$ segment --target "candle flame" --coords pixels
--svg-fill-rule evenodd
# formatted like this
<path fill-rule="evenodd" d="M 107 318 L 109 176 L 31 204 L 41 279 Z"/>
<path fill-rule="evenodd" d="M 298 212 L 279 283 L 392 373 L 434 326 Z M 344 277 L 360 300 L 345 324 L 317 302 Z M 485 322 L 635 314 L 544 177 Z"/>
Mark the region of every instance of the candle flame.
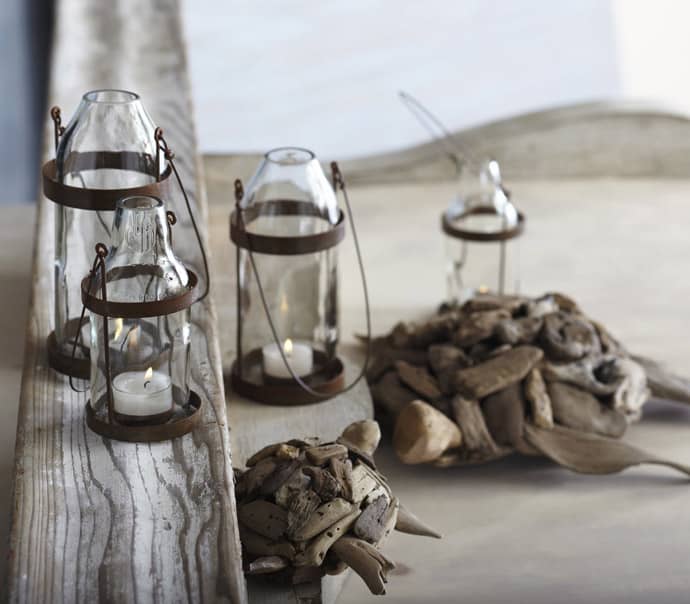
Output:
<path fill-rule="evenodd" d="M 145 380 L 149 380 L 151 379 L 153 375 L 153 371 L 152 367 L 150 367 L 146 370 L 145 375 Z"/>
<path fill-rule="evenodd" d="M 129 341 L 128 346 L 135 349 L 138 349 L 139 327 L 138 324 L 135 328 L 130 331 L 128 339 Z"/>
<path fill-rule="evenodd" d="M 489 290 L 488 286 L 484 285 L 480 285 L 478 289 L 478 292 L 481 294 L 485 294 L 489 292 Z"/>
<path fill-rule="evenodd" d="M 288 311 L 288 304 L 287 299 L 285 294 L 283 293 L 281 297 L 280 310 L 281 314 L 286 315 Z"/>
<path fill-rule="evenodd" d="M 117 341 L 120 337 L 122 333 L 123 329 L 123 319 L 121 318 L 116 318 L 115 321 L 115 330 L 113 339 Z"/>
<path fill-rule="evenodd" d="M 286 355 L 289 356 L 292 354 L 293 348 L 293 344 L 291 339 L 287 338 L 284 344 L 283 349 Z"/>

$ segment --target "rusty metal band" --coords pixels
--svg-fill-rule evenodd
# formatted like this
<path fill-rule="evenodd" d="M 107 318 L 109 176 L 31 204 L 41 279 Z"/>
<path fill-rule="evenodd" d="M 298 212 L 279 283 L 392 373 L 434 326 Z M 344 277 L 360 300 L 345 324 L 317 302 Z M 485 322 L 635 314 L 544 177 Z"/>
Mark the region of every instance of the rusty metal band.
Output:
<path fill-rule="evenodd" d="M 63 172 L 67 173 L 103 169 L 118 169 L 139 172 L 156 177 L 156 161 L 152 155 L 133 151 L 88 151 L 86 152 L 71 152 L 65 161 L 63 167 Z"/>
<path fill-rule="evenodd" d="M 318 396 L 306 391 L 292 378 L 267 380 L 261 371 L 262 363 L 262 349 L 254 349 L 241 359 L 236 360 L 232 367 L 230 376 L 232 389 L 242 396 L 265 404 L 285 406 L 303 405 L 321 402 L 326 398 L 337 395 L 344 389 L 344 366 L 340 358 L 328 359 L 323 351 L 314 351 L 314 361 L 318 368 L 315 372 L 304 378 L 306 383 L 317 392 Z M 257 379 L 251 379 L 250 374 L 254 375 Z"/>
<path fill-rule="evenodd" d="M 47 339 L 47 349 L 49 364 L 52 368 L 61 373 L 81 379 L 89 379 L 90 373 L 90 358 L 78 358 L 64 352 L 61 348 L 57 340 L 56 332 L 52 330 Z M 70 336 L 75 338 L 78 331 L 79 319 L 74 318 L 69 320 L 65 324 L 65 329 Z M 89 320 L 86 320 L 83 325 L 87 324 Z"/>
<path fill-rule="evenodd" d="M 86 422 L 91 430 L 107 438 L 129 442 L 159 442 L 179 437 L 190 432 L 199 424 L 202 413 L 203 404 L 199 395 L 190 390 L 187 406 L 192 412 L 184 417 L 174 417 L 165 423 L 155 423 L 130 425 L 106 421 L 100 418 L 93 408 L 90 399 L 86 405 Z"/>
<path fill-rule="evenodd" d="M 161 300 L 146 302 L 120 302 L 105 300 L 89 291 L 90 277 L 83 279 L 81 285 L 83 303 L 86 308 L 95 313 L 102 316 L 124 318 L 142 318 L 167 315 L 189 308 L 196 301 L 196 291 L 198 284 L 198 278 L 194 272 L 187 269 L 189 280 L 186 290 L 179 295 Z M 160 267 L 149 265 L 134 265 L 109 270 L 105 281 L 109 282 L 120 279 L 154 275 L 161 276 Z M 97 291 L 100 284 L 100 277 L 94 282 L 93 291 Z"/>
<path fill-rule="evenodd" d="M 335 225 L 328 223 L 331 228 L 321 233 L 291 237 L 283 236 L 264 235 L 250 232 L 244 227 L 260 216 L 314 216 L 326 220 L 323 214 L 311 203 L 292 200 L 272 200 L 256 204 L 243 211 L 243 221 L 238 221 L 237 210 L 233 210 L 230 220 L 230 238 L 239 247 L 258 253 L 278 255 L 294 255 L 314 253 L 334 247 L 343 240 L 345 233 L 345 214 L 339 209 L 338 219 Z"/>
<path fill-rule="evenodd" d="M 134 187 L 115 189 L 95 189 L 70 186 L 59 182 L 57 175 L 57 166 L 55 160 L 50 160 L 42 166 L 42 181 L 44 194 L 47 198 L 60 205 L 77 209 L 96 211 L 114 211 L 118 200 L 125 197 L 144 195 L 161 196 L 163 186 L 172 173 L 169 164 L 156 182 Z M 93 160 L 81 157 L 75 162 L 75 166 L 70 166 L 70 170 L 103 169 L 126 169 L 157 177 L 151 164 L 150 156 L 131 152 L 94 152 L 78 154 L 82 156 L 91 155 Z"/>
<path fill-rule="evenodd" d="M 524 231 L 526 219 L 522 213 L 518 211 L 518 220 L 515 226 L 509 229 L 495 232 L 481 232 L 465 229 L 455 226 L 454 222 L 471 215 L 480 214 L 496 214 L 492 208 L 482 207 L 478 207 L 467 210 L 456 215 L 450 214 L 449 210 L 445 211 L 442 216 L 442 229 L 448 235 L 455 238 L 471 241 L 482 242 L 494 242 L 505 241 L 520 236 Z"/>

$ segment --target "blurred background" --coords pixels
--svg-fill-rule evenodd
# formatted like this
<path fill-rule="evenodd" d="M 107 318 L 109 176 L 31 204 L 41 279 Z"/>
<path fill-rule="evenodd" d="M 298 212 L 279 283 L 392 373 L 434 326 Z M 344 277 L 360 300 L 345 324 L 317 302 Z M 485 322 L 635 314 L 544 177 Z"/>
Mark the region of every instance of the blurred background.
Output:
<path fill-rule="evenodd" d="M 247 2 L 219 0 L 182 0 L 200 147 L 205 155 L 262 150 L 281 144 L 304 145 L 323 157 L 347 158 L 400 148 L 426 140 L 427 135 L 402 105 L 395 94 L 403 88 L 422 100 L 453 129 L 554 106 L 590 100 L 639 99 L 690 112 L 690 84 L 686 76 L 690 42 L 687 32 L 690 3 L 672 0 L 525 0 L 514 2 L 480 0 L 409 2 L 394 0 L 350 0 L 346 2 L 317 2 L 306 0 Z M 0 5 L 0 163 L 0 203 L 36 200 L 41 130 L 49 103 L 46 90 L 53 0 L 1 0 Z"/>

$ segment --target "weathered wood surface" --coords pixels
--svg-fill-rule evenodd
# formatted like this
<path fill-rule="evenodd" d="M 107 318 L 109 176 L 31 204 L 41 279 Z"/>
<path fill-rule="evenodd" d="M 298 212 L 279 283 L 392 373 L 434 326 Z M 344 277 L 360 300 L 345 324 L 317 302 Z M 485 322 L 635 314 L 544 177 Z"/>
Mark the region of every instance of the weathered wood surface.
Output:
<path fill-rule="evenodd" d="M 622 102 L 583 103 L 539 111 L 495 121 L 452 133 L 479 161 L 489 156 L 498 159 L 505 177 L 533 178 L 614 177 L 687 177 L 690 173 L 690 117 L 683 113 L 640 103 Z M 427 143 L 401 151 L 344 162 L 340 165 L 351 184 L 380 184 L 386 182 L 444 180 L 457 178 L 456 168 L 437 143 Z"/>
<path fill-rule="evenodd" d="M 353 391 L 318 404 L 292 407 L 280 407 L 263 405 L 238 397 L 227 385 L 226 396 L 234 467 L 242 468 L 249 457 L 265 445 L 297 437 L 318 436 L 327 440 L 334 440 L 348 424 L 358 420 L 373 417 L 373 407 L 367 384 L 363 379 Z M 229 239 L 228 231 L 232 184 L 235 178 L 249 179 L 257 164 L 246 158 L 233 159 L 205 162 L 207 183 L 209 194 L 209 214 L 210 236 L 213 253 L 214 298 L 217 304 L 220 329 L 220 341 L 224 372 L 228 374 L 235 355 L 236 342 L 235 289 L 236 281 L 234 255 L 235 251 Z M 349 573 L 324 578 L 319 586 L 309 585 L 294 589 L 268 583 L 259 576 L 247 581 L 251 601 L 264 604 L 303 601 L 309 598 L 320 598 L 324 604 L 335 602 Z M 363 361 L 360 348 L 354 345 L 351 329 L 355 327 L 363 331 L 364 316 L 360 306 L 344 315 L 343 344 L 340 351 L 347 360 L 346 378 L 348 383 L 357 375 L 357 369 Z M 341 252 L 341 266 L 355 265 L 355 258 L 346 244 Z M 359 293 L 359 288 L 353 287 L 353 291 Z"/>
<path fill-rule="evenodd" d="M 44 341 L 52 326 L 52 265 L 54 238 L 54 206 L 41 198 L 37 225 L 31 306 L 17 431 L 15 488 L 9 559 L 9 600 L 13 602 L 108 602 L 246 601 L 235 512 L 230 453 L 215 312 L 211 299 L 193 310 L 192 386 L 206 402 L 202 423 L 194 433 L 171 442 L 141 445 L 107 441 L 88 430 L 84 421 L 85 395 L 72 392 L 65 378 L 48 369 Z M 121 87 L 138 91 L 155 122 L 163 127 L 202 223 L 205 217 L 205 192 L 199 177 L 189 90 L 177 0 L 138 1 L 62 0 L 56 4 L 56 23 L 49 102 L 60 104 L 68 116 L 86 88 Z M 199 259 L 190 224 L 176 198 L 178 221 L 175 238 L 177 252 L 199 269 Z M 46 128 L 45 157 L 53 156 L 50 131 Z"/>
<path fill-rule="evenodd" d="M 690 176 L 690 119 L 687 114 L 659 106 L 620 101 L 583 103 L 514 116 L 454 132 L 453 136 L 478 159 L 493 157 L 499 160 L 504 177 L 521 179 L 631 177 L 677 178 Z M 339 162 L 348 184 L 377 184 L 453 180 L 457 179 L 457 168 L 438 144 L 430 142 L 399 151 Z M 236 161 L 240 167 L 257 162 L 258 155 L 237 155 Z"/>

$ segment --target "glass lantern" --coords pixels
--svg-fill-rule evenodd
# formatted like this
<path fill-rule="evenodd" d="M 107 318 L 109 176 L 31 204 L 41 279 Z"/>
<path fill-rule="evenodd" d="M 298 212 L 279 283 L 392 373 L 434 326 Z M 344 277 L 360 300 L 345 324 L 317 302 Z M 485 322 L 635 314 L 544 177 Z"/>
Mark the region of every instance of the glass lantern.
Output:
<path fill-rule="evenodd" d="M 162 195 L 162 186 L 170 174 L 156 136 L 156 128 L 137 94 L 121 90 L 94 90 L 85 94 L 77 110 L 66 128 L 62 127 L 60 110 L 55 106 L 51 111 L 55 129 L 56 158 L 43 166 L 43 188 L 45 196 L 55 202 L 54 311 L 55 331 L 47 338 L 50 365 L 57 370 L 76 377 L 88 378 L 89 368 L 88 328 L 77 319 L 81 305 L 79 286 L 81 278 L 89 271 L 94 245 L 100 241 L 109 241 L 112 235 L 110 229 L 117 200 L 132 195 Z M 79 343 L 73 356 L 72 347 L 78 338 Z"/>
<path fill-rule="evenodd" d="M 479 177 L 479 186 L 468 195 L 462 195 L 454 201 L 442 215 L 442 230 L 447 236 L 447 274 L 448 296 L 451 303 L 462 303 L 479 293 L 517 294 L 520 289 L 518 237 L 524 232 L 525 216 L 516 209 L 502 183 L 498 162 L 491 160 L 482 165 Z"/>
<path fill-rule="evenodd" d="M 197 294 L 197 276 L 175 256 L 171 247 L 171 231 L 175 215 L 166 212 L 162 200 L 152 196 L 135 196 L 118 201 L 112 232 L 112 246 L 108 252 L 103 244 L 97 244 L 97 258 L 92 271 L 82 282 L 83 305 L 91 312 L 91 364 L 90 400 L 87 404 L 87 423 L 91 429 L 110 438 L 134 441 L 152 441 L 172 438 L 190 431 L 199 419 L 200 398 L 189 389 L 191 324 L 190 308 Z"/>
<path fill-rule="evenodd" d="M 342 391 L 344 368 L 336 353 L 339 338 L 337 246 L 345 236 L 345 214 L 339 209 L 335 192 L 313 153 L 305 149 L 285 147 L 273 150 L 266 154 L 246 189 L 237 181 L 236 196 L 237 204 L 230 221 L 230 236 L 237 248 L 237 358 L 233 366 L 231 380 L 234 391 L 260 402 L 289 405 L 317 402 Z"/>

